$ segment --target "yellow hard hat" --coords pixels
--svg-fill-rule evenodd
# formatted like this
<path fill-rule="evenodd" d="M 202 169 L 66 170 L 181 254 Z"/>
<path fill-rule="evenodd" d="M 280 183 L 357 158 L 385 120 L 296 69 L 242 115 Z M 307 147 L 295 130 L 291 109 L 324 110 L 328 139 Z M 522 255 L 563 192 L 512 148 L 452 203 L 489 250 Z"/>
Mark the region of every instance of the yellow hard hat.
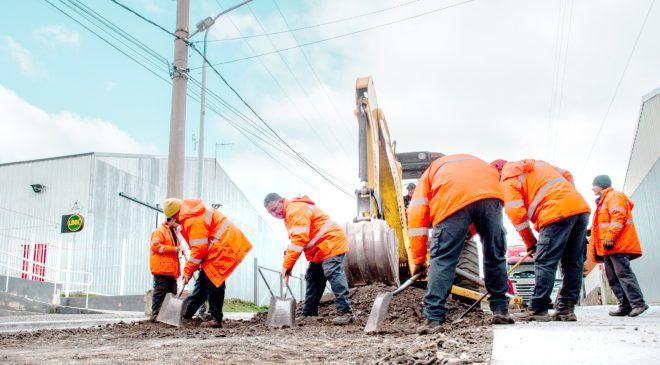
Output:
<path fill-rule="evenodd" d="M 181 199 L 173 198 L 169 198 L 164 201 L 163 206 L 163 211 L 166 217 L 170 218 L 178 213 L 181 207 L 183 201 Z"/>

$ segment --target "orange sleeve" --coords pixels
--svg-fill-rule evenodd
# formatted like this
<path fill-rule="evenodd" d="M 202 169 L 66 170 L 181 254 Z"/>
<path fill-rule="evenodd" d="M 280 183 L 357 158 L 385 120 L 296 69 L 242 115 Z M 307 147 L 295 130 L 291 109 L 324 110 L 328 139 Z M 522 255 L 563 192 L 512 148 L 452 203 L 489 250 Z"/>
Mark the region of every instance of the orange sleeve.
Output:
<path fill-rule="evenodd" d="M 408 222 L 408 233 L 410 240 L 410 245 L 413 264 L 420 264 L 425 262 L 428 249 L 428 229 L 430 225 L 430 211 L 429 202 L 431 198 L 430 193 L 431 188 L 429 178 L 429 170 L 427 169 L 420 178 L 410 202 L 407 210 Z"/>
<path fill-rule="evenodd" d="M 209 233 L 204 220 L 200 218 L 196 218 L 186 222 L 182 230 L 188 232 L 187 239 L 191 249 L 189 260 L 186 263 L 184 270 L 184 276 L 189 277 L 197 270 L 208 253 Z"/>
<path fill-rule="evenodd" d="M 501 184 L 503 190 L 505 203 L 504 208 L 506 213 L 514 227 L 526 244 L 530 243 L 529 231 L 525 229 L 531 229 L 530 223 L 528 219 L 528 213 L 522 190 L 518 186 L 518 176 L 513 176 L 502 181 Z"/>
<path fill-rule="evenodd" d="M 606 240 L 616 241 L 623 230 L 627 222 L 628 212 L 628 205 L 627 198 L 622 194 L 613 192 L 609 193 L 614 196 L 606 201 L 606 209 L 608 210 L 610 218 L 609 226 L 605 236 Z"/>

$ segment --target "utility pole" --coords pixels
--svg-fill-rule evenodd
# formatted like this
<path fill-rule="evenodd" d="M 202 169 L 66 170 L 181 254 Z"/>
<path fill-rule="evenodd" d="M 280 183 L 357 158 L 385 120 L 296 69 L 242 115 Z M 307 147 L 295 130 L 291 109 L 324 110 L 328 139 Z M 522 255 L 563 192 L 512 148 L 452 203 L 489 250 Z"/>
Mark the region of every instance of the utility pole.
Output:
<path fill-rule="evenodd" d="M 188 47 L 186 42 L 189 34 L 189 0 L 177 0 L 176 33 L 172 82 L 172 100 L 168 165 L 167 188 L 167 196 L 172 197 L 183 198 L 184 178 L 185 124 L 187 83 L 188 77 Z"/>

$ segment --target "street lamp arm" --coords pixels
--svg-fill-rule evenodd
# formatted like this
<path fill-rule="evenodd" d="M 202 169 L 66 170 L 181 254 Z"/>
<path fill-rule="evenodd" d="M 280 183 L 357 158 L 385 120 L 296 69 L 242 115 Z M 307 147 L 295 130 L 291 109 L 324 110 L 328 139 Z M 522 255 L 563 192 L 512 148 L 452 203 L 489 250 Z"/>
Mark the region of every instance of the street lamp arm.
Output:
<path fill-rule="evenodd" d="M 207 18 L 197 24 L 197 30 L 191 34 L 188 38 L 188 40 L 192 38 L 195 35 L 201 32 L 209 29 L 215 22 L 219 17 L 244 5 L 254 0 L 246 0 L 242 2 L 221 12 L 212 18 Z"/>

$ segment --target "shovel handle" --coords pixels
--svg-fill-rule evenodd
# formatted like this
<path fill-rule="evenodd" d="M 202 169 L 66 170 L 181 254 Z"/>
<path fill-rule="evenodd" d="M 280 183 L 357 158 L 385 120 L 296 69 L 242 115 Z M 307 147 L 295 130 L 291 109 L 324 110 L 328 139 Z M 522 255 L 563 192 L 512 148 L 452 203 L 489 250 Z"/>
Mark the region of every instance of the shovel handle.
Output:
<path fill-rule="evenodd" d="M 421 278 L 424 273 L 423 271 L 416 274 L 410 278 L 399 287 L 391 293 L 394 295 L 400 292 L 408 287 L 415 282 L 420 278 Z"/>
<path fill-rule="evenodd" d="M 479 300 L 474 303 L 453 322 L 455 323 L 459 321 L 463 318 L 479 304 L 489 293 L 484 293 L 479 299 Z M 532 254 L 533 254 L 533 251 L 528 251 L 515 265 L 511 267 L 507 273 L 507 277 L 510 276 L 513 271 L 527 258 Z"/>

